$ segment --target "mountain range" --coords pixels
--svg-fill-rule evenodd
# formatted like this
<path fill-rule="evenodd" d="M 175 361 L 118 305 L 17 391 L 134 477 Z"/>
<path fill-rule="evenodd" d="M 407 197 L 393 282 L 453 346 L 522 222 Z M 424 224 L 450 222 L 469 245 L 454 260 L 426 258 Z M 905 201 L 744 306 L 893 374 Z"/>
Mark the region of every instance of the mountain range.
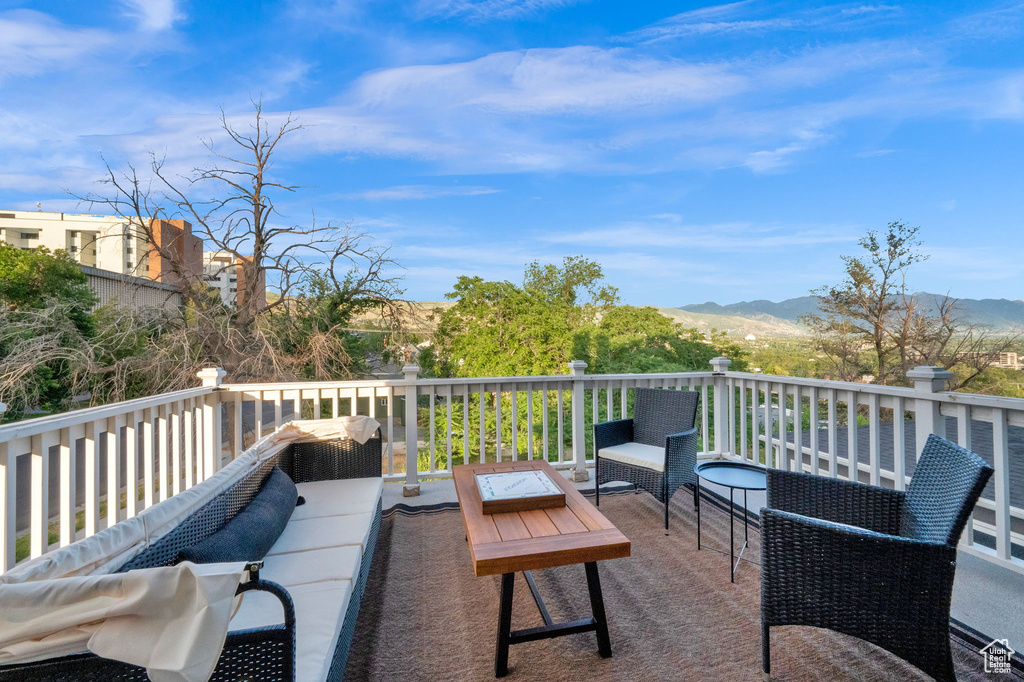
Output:
<path fill-rule="evenodd" d="M 817 312 L 817 299 L 811 295 L 775 302 L 764 300 L 755 300 L 723 305 L 713 302 L 684 305 L 672 310 L 703 316 L 725 316 L 731 318 L 743 318 L 775 325 L 782 323 L 799 326 L 798 318 L 802 315 Z M 966 322 L 989 327 L 995 331 L 1005 332 L 1024 331 L 1024 301 L 1004 299 L 958 299 L 957 303 L 960 318 Z M 943 296 L 919 291 L 915 296 L 934 312 L 937 308 L 937 303 L 942 300 Z M 792 334 L 792 330 L 786 329 L 785 334 Z"/>

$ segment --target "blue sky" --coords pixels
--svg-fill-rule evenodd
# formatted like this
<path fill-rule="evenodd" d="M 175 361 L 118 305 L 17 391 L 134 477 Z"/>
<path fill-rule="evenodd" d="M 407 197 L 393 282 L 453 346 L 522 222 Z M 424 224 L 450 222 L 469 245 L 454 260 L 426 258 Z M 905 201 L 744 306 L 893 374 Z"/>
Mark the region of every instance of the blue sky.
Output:
<path fill-rule="evenodd" d="M 147 0 L 77 3 L 0 1 L 0 208 L 82 209 L 64 192 L 100 192 L 101 153 L 115 165 L 156 152 L 181 171 L 205 160 L 199 137 L 215 135 L 219 111 L 244 122 L 253 96 L 274 116 L 292 112 L 308 127 L 288 140 L 277 162 L 279 176 L 311 189 L 278 201 L 284 225 L 317 218 L 345 221 L 388 246 L 402 266 L 407 298 L 439 300 L 461 273 L 517 281 L 526 262 L 582 254 L 598 261 L 627 303 L 664 305 L 797 296 L 840 277 L 840 254 L 855 253 L 857 236 L 897 218 L 921 227 L 929 259 L 911 277 L 916 288 L 964 297 L 1024 298 L 1024 4 L 1004 3 L 842 3 L 742 2 L 726 4 L 544 0 L 474 0 L 230 2 Z"/>

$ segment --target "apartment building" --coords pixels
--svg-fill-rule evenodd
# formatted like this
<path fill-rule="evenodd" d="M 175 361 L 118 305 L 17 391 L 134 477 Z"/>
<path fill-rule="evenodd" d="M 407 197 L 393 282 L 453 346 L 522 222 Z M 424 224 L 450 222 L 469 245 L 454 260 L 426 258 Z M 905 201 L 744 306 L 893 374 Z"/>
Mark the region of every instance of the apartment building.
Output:
<path fill-rule="evenodd" d="M 65 250 L 81 265 L 123 275 L 139 277 L 178 287 L 183 283 L 178 273 L 181 269 L 197 275 L 203 272 L 202 252 L 203 241 L 191 233 L 191 225 L 185 220 L 151 219 L 153 240 L 158 249 L 150 247 L 144 231 L 132 226 L 128 219 L 116 216 L 30 211 L 0 211 L 0 240 L 20 248 L 29 249 L 42 246 L 52 250 Z"/>
<path fill-rule="evenodd" d="M 203 240 L 192 233 L 190 222 L 178 219 L 151 219 L 152 247 L 145 233 L 126 218 L 115 216 L 32 211 L 0 210 L 0 240 L 23 249 L 30 249 L 42 246 L 54 251 L 66 250 L 81 266 L 109 273 L 106 279 L 123 281 L 114 276 L 141 278 L 178 289 L 185 281 L 180 272 L 197 279 L 201 278 L 220 293 L 221 300 L 233 306 L 247 290 L 242 260 L 224 252 L 203 253 Z M 256 288 L 259 306 L 266 307 L 265 281 L 261 281 Z M 100 282 L 101 276 L 93 272 L 91 281 Z"/>
<path fill-rule="evenodd" d="M 209 286 L 219 292 L 221 301 L 230 305 L 240 304 L 244 302 L 246 292 L 250 290 L 245 279 L 244 264 L 246 258 L 238 258 L 227 252 L 205 252 L 203 256 L 205 278 Z M 266 300 L 265 277 L 254 287 L 258 308 L 266 307 Z"/>

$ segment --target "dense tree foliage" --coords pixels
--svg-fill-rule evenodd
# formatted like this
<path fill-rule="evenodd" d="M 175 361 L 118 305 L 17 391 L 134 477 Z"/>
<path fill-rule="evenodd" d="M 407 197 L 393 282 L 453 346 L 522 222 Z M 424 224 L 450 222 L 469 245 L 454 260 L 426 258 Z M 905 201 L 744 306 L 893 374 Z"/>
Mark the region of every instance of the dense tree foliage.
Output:
<path fill-rule="evenodd" d="M 685 329 L 652 308 L 619 305 L 617 289 L 604 283 L 600 265 L 581 257 L 566 257 L 561 265 L 533 263 L 527 266 L 521 286 L 505 281 L 486 281 L 479 277 L 460 277 L 448 298 L 456 302 L 452 307 L 437 313 L 438 325 L 433 344 L 421 359 L 428 372 L 436 376 L 515 376 L 565 374 L 570 360 L 586 360 L 589 373 L 696 371 L 707 370 L 709 358 L 725 353 L 742 367 L 742 353 L 738 347 L 723 345 L 723 337 L 706 338 L 694 330 Z"/>
<path fill-rule="evenodd" d="M 53 253 L 42 247 L 24 251 L 0 241 L 0 397 L 9 407 L 6 419 L 18 418 L 26 409 L 58 410 L 66 407 L 87 379 L 82 372 L 82 361 L 92 357 L 92 341 L 96 334 L 96 324 L 90 311 L 96 300 L 87 284 L 87 278 L 64 250 Z"/>
<path fill-rule="evenodd" d="M 437 311 L 437 332 L 420 360 L 429 375 L 447 377 L 534 376 L 567 374 L 569 360 L 586 360 L 588 374 L 709 371 L 708 361 L 716 355 L 727 354 L 739 369 L 745 368 L 742 351 L 717 334 L 710 338 L 677 324 L 653 308 L 620 305 L 616 288 L 606 284 L 599 264 L 581 257 L 566 257 L 560 265 L 532 263 L 526 267 L 522 284 L 462 276 L 447 297 L 455 302 L 451 308 Z M 556 389 L 529 392 L 512 386 L 501 392 L 489 394 L 486 401 L 479 395 L 453 396 L 450 416 L 447 403 L 437 402 L 432 423 L 436 442 L 444 442 L 450 429 L 453 463 L 494 456 L 499 446 L 508 457 L 515 441 L 516 457 L 571 457 L 567 424 L 571 414 L 573 395 Z M 601 389 L 594 395 L 588 391 L 584 397 L 584 448 L 591 448 L 593 415 L 607 419 L 607 402 L 632 401 L 632 396 Z M 446 466 L 446 451 L 439 454 L 441 467 Z"/>

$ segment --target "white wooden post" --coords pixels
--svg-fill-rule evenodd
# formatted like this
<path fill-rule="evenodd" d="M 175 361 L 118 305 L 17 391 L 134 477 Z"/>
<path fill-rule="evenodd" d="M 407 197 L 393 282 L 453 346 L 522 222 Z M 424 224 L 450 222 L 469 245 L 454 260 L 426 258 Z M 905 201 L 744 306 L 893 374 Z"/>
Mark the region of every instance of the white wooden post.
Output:
<path fill-rule="evenodd" d="M 714 455 L 720 458 L 726 455 L 727 445 L 730 441 L 727 432 L 729 428 L 727 417 L 731 398 L 730 392 L 727 390 L 725 373 L 732 362 L 729 358 L 719 356 L 709 360 L 713 370 L 714 406 L 713 418 L 714 428 Z M 784 410 L 784 400 L 780 394 L 780 410 Z M 706 449 L 708 433 L 703 434 Z M 783 453 L 785 453 L 786 444 L 782 442 Z"/>
<path fill-rule="evenodd" d="M 420 367 L 414 364 L 407 364 L 402 368 L 406 383 L 405 394 L 406 462 L 406 476 L 403 488 L 403 496 L 408 497 L 418 496 L 420 492 L 420 485 L 418 479 L 418 431 L 417 388 L 416 384 Z"/>
<path fill-rule="evenodd" d="M 202 406 L 202 449 L 203 469 L 202 480 L 206 479 L 213 475 L 220 467 L 221 420 L 219 396 L 214 393 L 205 397 Z M 219 387 L 226 373 L 222 368 L 205 368 L 196 373 L 202 381 L 202 387 Z"/>
<path fill-rule="evenodd" d="M 16 557 L 16 490 L 17 476 L 16 472 L 17 454 L 8 448 L 8 442 L 0 442 L 0 512 L 2 516 L 0 520 L 0 572 L 4 572 L 14 566 Z M 7 405 L 0 401 L 0 415 L 7 411 Z"/>
<path fill-rule="evenodd" d="M 571 447 L 573 452 L 574 466 L 571 479 L 575 482 L 584 482 L 589 480 L 589 476 L 586 466 L 586 452 L 585 399 L 584 378 L 587 362 L 575 360 L 568 363 L 573 378 L 572 387 Z"/>
<path fill-rule="evenodd" d="M 907 378 L 914 380 L 914 388 L 922 397 L 915 399 L 916 451 L 915 456 L 919 456 L 929 435 L 933 433 L 945 437 L 945 421 L 940 412 L 940 402 L 932 400 L 928 396 L 944 391 L 948 380 L 953 378 L 953 374 L 942 367 L 934 366 L 920 366 L 907 372 Z"/>

